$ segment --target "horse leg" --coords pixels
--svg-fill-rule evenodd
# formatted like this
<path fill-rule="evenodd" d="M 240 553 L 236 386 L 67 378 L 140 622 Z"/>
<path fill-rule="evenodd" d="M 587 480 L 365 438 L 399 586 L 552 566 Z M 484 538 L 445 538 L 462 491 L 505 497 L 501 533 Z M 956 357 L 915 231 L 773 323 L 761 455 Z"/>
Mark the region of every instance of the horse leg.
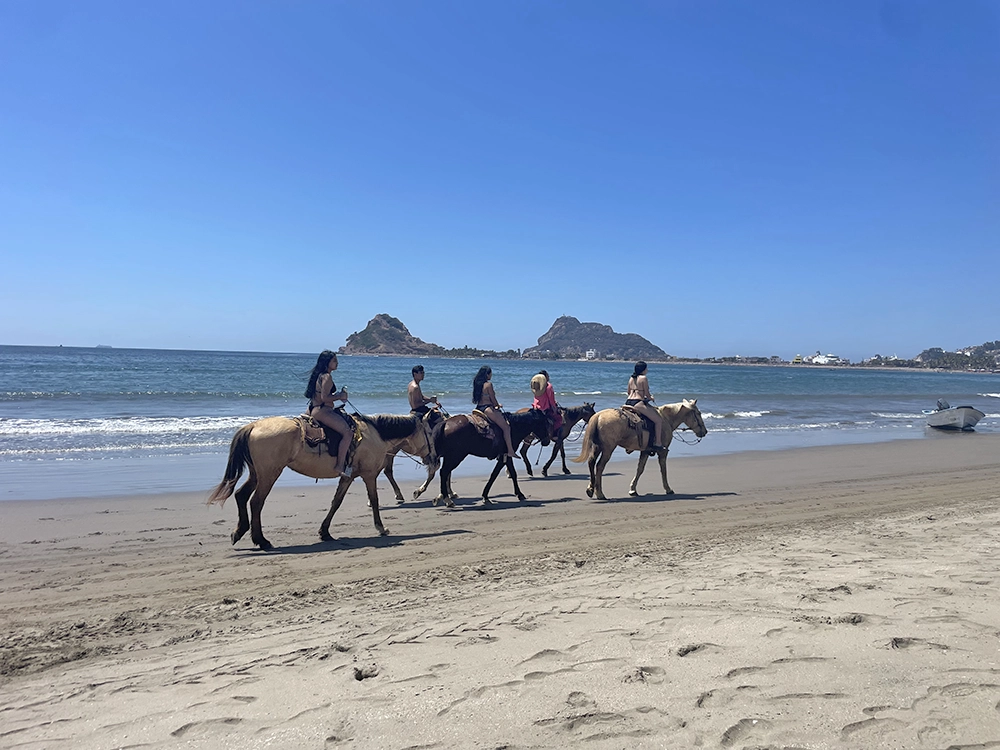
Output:
<path fill-rule="evenodd" d="M 321 525 L 319 533 L 320 538 L 324 541 L 334 541 L 329 532 L 330 525 L 333 517 L 341 505 L 354 478 L 341 476 L 329 511 Z"/>
<path fill-rule="evenodd" d="M 644 451 L 640 451 L 636 474 L 632 480 L 628 494 L 633 497 L 638 496 L 637 487 L 637 483 L 645 468 L 648 458 L 648 454 Z"/>
<path fill-rule="evenodd" d="M 489 491 L 497 478 L 502 467 L 507 463 L 498 459 L 486 485 L 485 485 L 482 496 L 484 503 L 491 506 L 492 502 L 489 498 Z M 508 457 L 507 462 L 511 461 L 510 457 Z"/>
<path fill-rule="evenodd" d="M 557 439 L 555 442 L 550 458 L 543 467 L 542 472 L 543 477 L 548 477 L 548 470 L 555 459 L 562 445 L 562 441 Z M 563 459 L 563 465 L 565 469 L 565 459 Z"/>
<path fill-rule="evenodd" d="M 437 505 L 440 502 L 444 502 L 447 507 L 454 507 L 454 503 L 450 487 L 451 472 L 458 463 L 453 462 L 450 457 L 445 457 L 440 472 L 440 484 L 441 490 L 439 495 L 433 501 L 433 505 Z"/>
<path fill-rule="evenodd" d="M 524 502 L 526 498 L 519 488 L 516 472 L 514 468 L 513 462 L 509 456 L 506 463 L 507 464 L 508 473 L 512 481 L 515 493 L 519 500 L 519 501 Z"/>
<path fill-rule="evenodd" d="M 278 478 L 278 473 L 273 476 L 258 477 L 258 483 L 249 503 L 250 509 L 250 529 L 252 542 L 263 550 L 270 550 L 274 547 L 264 536 L 262 531 L 261 514 L 267 496 Z"/>
<path fill-rule="evenodd" d="M 236 491 L 235 495 L 238 511 L 238 523 L 231 535 L 232 544 L 235 545 L 250 529 L 250 522 L 247 507 L 249 499 L 257 485 L 257 480 L 255 471 L 251 468 L 250 475 L 247 481 Z"/>
<path fill-rule="evenodd" d="M 588 497 L 593 497 L 597 484 L 596 465 L 597 461 L 601 454 L 600 449 L 595 448 L 591 456 L 588 460 L 588 466 L 590 477 L 590 481 L 586 489 L 586 493 Z"/>
<path fill-rule="evenodd" d="M 533 476 L 533 474 L 528 456 L 528 450 L 530 446 L 530 442 L 526 440 L 522 442 L 520 450 L 520 455 L 524 461 L 527 473 L 529 476 Z M 543 471 L 543 477 L 544 475 L 544 469 Z"/>
<path fill-rule="evenodd" d="M 386 536 L 389 532 L 384 526 L 381 519 L 379 509 L 379 504 L 377 494 L 377 473 L 374 477 L 363 476 L 367 491 L 370 505 L 372 509 L 373 520 L 375 527 L 378 531 L 380 536 Z"/>
<path fill-rule="evenodd" d="M 427 478 L 419 487 L 414 490 L 413 495 L 414 500 L 418 499 L 428 487 L 433 480 L 439 467 L 439 462 L 435 461 L 426 464 L 427 472 Z"/>
<path fill-rule="evenodd" d="M 393 471 L 393 462 L 396 454 L 394 453 L 387 456 L 386 464 L 384 469 L 384 473 L 394 491 L 397 504 L 403 504 L 405 501 L 404 497 L 399 487 L 394 478 Z"/>
<path fill-rule="evenodd" d="M 658 457 L 664 491 L 668 495 L 674 494 L 674 491 L 670 488 L 667 477 L 667 469 L 666 465 L 668 450 L 665 450 L 658 452 Z"/>
<path fill-rule="evenodd" d="M 611 453 L 602 452 L 600 457 L 597 461 L 594 470 L 594 491 L 598 500 L 608 500 L 603 492 L 603 472 L 610 459 Z"/>

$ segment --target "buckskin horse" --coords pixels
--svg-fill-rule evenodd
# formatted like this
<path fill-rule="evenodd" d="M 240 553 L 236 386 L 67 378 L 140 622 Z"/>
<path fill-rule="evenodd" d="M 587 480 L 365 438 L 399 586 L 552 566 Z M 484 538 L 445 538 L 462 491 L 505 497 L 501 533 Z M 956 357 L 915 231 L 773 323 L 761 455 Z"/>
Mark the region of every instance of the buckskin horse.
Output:
<path fill-rule="evenodd" d="M 512 456 L 507 455 L 504 461 L 502 444 L 484 436 L 467 415 L 455 415 L 444 421 L 434 430 L 434 449 L 442 461 L 440 470 L 441 494 L 433 500 L 433 504 L 443 501 L 448 507 L 454 507 L 454 500 L 458 496 L 451 490 L 451 473 L 469 455 L 493 459 L 498 461 L 482 493 L 484 503 L 491 504 L 488 493 L 501 470 L 505 465 L 512 480 L 515 494 L 522 503 L 526 498 L 519 488 Z M 535 408 L 525 412 L 508 415 L 512 444 L 520 443 L 530 434 L 535 434 L 547 446 L 551 440 L 551 422 L 545 413 Z M 495 436 L 498 428 L 491 427 L 491 433 Z"/>
<path fill-rule="evenodd" d="M 556 458 L 557 454 L 561 456 L 563 474 L 572 474 L 566 464 L 564 443 L 575 424 L 581 420 L 586 424 L 595 413 L 595 403 L 585 402 L 582 406 L 566 407 L 558 407 L 563 418 L 563 422 L 558 434 L 553 436 L 553 449 L 551 457 L 544 465 L 542 469 L 542 476 L 547 477 L 549 468 Z M 534 444 L 534 439 L 530 436 L 522 442 L 519 453 L 524 461 L 528 475 L 533 477 L 533 474 L 527 453 L 530 446 Z"/>
<path fill-rule="evenodd" d="M 639 449 L 640 455 L 636 473 L 629 488 L 629 496 L 637 496 L 637 483 L 644 470 L 647 460 L 648 430 L 644 426 L 639 435 L 620 407 L 600 411 L 588 422 L 580 455 L 570 460 L 580 463 L 587 460 L 590 472 L 590 482 L 586 490 L 588 496 L 606 500 L 602 487 L 603 472 L 616 447 L 623 446 L 628 453 Z M 668 484 L 666 463 L 669 446 L 675 430 L 683 424 L 692 430 L 699 439 L 708 433 L 695 400 L 685 400 L 657 408 L 663 420 L 663 433 L 664 447 L 657 452 L 664 491 L 668 495 L 674 492 Z"/>
<path fill-rule="evenodd" d="M 360 441 L 355 437 L 350 477 L 334 472 L 336 455 L 307 446 L 303 424 L 297 418 L 271 417 L 255 421 L 239 429 L 232 440 L 227 467 L 223 479 L 210 495 L 207 502 L 222 505 L 232 493 L 245 467 L 249 470 L 249 478 L 235 493 L 238 510 L 238 524 L 230 536 L 234 546 L 249 529 L 253 543 L 265 551 L 273 546 L 262 534 L 261 513 L 266 498 L 282 471 L 287 467 L 303 475 L 315 478 L 340 478 L 330 509 L 320 528 L 320 538 L 330 542 L 329 526 L 355 477 L 360 476 L 365 483 L 376 529 L 382 537 L 388 533 L 381 521 L 375 480 L 385 467 L 388 455 L 399 450 L 418 456 L 428 463 L 437 463 L 428 421 L 415 416 L 376 415 L 368 416 L 354 414 Z"/>

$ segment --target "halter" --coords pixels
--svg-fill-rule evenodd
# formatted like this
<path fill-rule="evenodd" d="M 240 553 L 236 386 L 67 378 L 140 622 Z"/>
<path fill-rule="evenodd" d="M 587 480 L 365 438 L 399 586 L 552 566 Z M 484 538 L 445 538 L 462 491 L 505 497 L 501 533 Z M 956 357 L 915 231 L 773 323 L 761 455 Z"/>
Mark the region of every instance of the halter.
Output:
<path fill-rule="evenodd" d="M 683 436 L 679 434 L 679 432 L 691 429 L 682 421 L 674 430 L 676 439 L 687 445 L 694 445 L 701 442 L 702 437 L 698 437 L 691 441 L 685 440 Z M 696 415 L 698 426 L 702 432 L 707 432 L 700 411 L 693 409 L 692 412 Z"/>

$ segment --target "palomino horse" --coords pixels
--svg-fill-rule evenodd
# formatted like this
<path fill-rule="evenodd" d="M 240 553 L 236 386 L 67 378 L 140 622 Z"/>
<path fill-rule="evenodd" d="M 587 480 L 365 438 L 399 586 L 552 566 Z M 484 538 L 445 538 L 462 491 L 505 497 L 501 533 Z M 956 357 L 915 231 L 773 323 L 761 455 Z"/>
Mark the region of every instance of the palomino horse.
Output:
<path fill-rule="evenodd" d="M 553 436 L 553 450 L 550 458 L 542 469 L 542 477 L 548 477 L 547 471 L 556 458 L 557 454 L 561 456 L 563 474 L 571 474 L 566 464 L 564 444 L 574 426 L 582 419 L 585 425 L 595 413 L 595 403 L 585 402 L 582 406 L 568 407 L 558 407 L 563 419 L 562 426 L 558 434 Z M 534 439 L 530 436 L 522 442 L 519 453 L 524 461 L 528 475 L 533 476 L 531 466 L 527 455 L 529 447 L 534 443 Z"/>
<path fill-rule="evenodd" d="M 434 446 L 436 453 L 443 459 L 440 471 L 441 485 L 441 494 L 433 501 L 435 505 L 442 500 L 449 507 L 454 507 L 453 500 L 457 497 L 451 488 L 451 473 L 469 455 L 493 459 L 497 459 L 496 465 L 483 491 L 483 502 L 490 505 L 489 492 L 501 469 L 506 466 L 518 499 L 523 502 L 525 498 L 518 485 L 512 457 L 498 452 L 493 441 L 482 435 L 467 415 L 456 415 L 447 419 L 434 430 Z M 535 434 L 547 446 L 551 440 L 551 422 L 545 413 L 536 409 L 531 409 L 526 412 L 508 415 L 512 445 L 521 442 L 530 434 Z"/>
<path fill-rule="evenodd" d="M 254 544 L 267 551 L 273 546 L 262 534 L 261 512 L 267 496 L 281 472 L 287 467 L 303 475 L 316 478 L 341 478 L 330 509 L 320 528 L 320 538 L 330 542 L 329 526 L 355 477 L 361 476 L 366 486 L 376 528 L 381 536 L 387 534 L 380 517 L 375 479 L 384 468 L 389 454 L 399 450 L 416 455 L 430 463 L 436 463 L 430 428 L 426 421 L 415 416 L 376 415 L 372 416 L 354 415 L 362 438 L 354 448 L 350 477 L 333 472 L 336 457 L 307 447 L 302 426 L 298 420 L 282 417 L 272 417 L 258 420 L 239 429 L 232 440 L 227 468 L 223 479 L 210 495 L 208 502 L 222 505 L 231 494 L 245 467 L 249 469 L 249 478 L 235 493 L 238 510 L 238 523 L 230 538 L 235 545 L 249 529 Z M 246 513 L 249 501 L 250 516 Z"/>
<path fill-rule="evenodd" d="M 623 446 L 628 453 L 639 449 L 640 455 L 637 470 L 629 489 L 629 496 L 637 495 L 636 485 L 647 463 L 647 451 L 642 448 L 648 444 L 648 432 L 644 429 L 639 437 L 620 408 L 601 410 L 590 420 L 586 429 L 580 456 L 571 460 L 575 462 L 589 461 L 590 483 L 586 490 L 588 496 L 606 500 L 602 487 L 603 471 L 616 447 Z M 674 431 L 683 424 L 690 428 L 699 439 L 708 433 L 695 400 L 685 400 L 681 402 L 657 407 L 663 421 L 664 448 L 657 452 L 665 494 L 673 494 L 667 479 L 666 461 L 669 447 Z"/>

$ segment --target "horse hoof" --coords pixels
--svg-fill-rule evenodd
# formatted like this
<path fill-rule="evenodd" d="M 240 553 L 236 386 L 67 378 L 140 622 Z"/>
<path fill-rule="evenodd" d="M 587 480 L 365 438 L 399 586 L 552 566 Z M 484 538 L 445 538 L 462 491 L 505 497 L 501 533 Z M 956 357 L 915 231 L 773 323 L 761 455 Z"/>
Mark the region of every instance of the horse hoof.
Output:
<path fill-rule="evenodd" d="M 388 529 L 384 528 L 383 528 L 379 530 L 379 536 L 387 536 L 389 533 Z"/>
<path fill-rule="evenodd" d="M 569 475 L 572 473 L 571 471 L 567 469 L 563 469 L 563 474 L 568 475 Z"/>
<path fill-rule="evenodd" d="M 437 506 L 444 498 L 440 497 L 435 497 L 432 501 L 432 506 Z"/>
<path fill-rule="evenodd" d="M 262 550 L 269 551 L 273 549 L 273 545 L 265 538 L 262 537 L 259 541 L 256 542 L 258 547 Z"/>
<path fill-rule="evenodd" d="M 327 530 L 320 530 L 319 536 L 322 541 L 329 542 L 334 541 L 332 537 Z"/>
<path fill-rule="evenodd" d="M 547 478 L 548 476 L 547 471 L 545 470 L 542 471 L 542 476 L 543 478 Z"/>
<path fill-rule="evenodd" d="M 518 495 L 518 498 L 520 502 L 524 502 L 526 501 L 526 497 L 523 495 Z"/>
<path fill-rule="evenodd" d="M 636 490 L 629 490 L 628 495 L 632 497 L 634 497 L 638 496 L 638 494 Z"/>
<path fill-rule="evenodd" d="M 588 497 L 593 498 L 594 494 L 594 492 L 592 488 L 586 488 L 586 493 Z"/>
<path fill-rule="evenodd" d="M 448 499 L 445 504 L 446 504 L 446 507 L 451 508 L 455 508 L 455 502 L 450 499 Z"/>

